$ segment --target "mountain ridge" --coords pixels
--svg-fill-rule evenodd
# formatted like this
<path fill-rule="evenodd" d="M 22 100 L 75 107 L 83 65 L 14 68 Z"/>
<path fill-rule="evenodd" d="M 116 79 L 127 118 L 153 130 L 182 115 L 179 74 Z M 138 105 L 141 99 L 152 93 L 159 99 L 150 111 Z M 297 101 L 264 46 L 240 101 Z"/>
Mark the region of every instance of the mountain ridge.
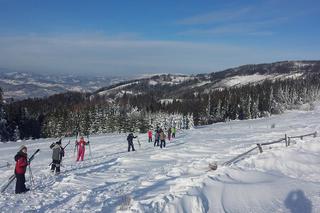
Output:
<path fill-rule="evenodd" d="M 107 87 L 102 88 L 94 92 L 93 95 L 98 95 L 102 96 L 115 97 L 123 95 L 140 94 L 153 92 L 161 89 L 167 92 L 167 96 L 172 96 L 169 98 L 178 98 L 186 93 L 195 92 L 202 92 L 207 93 L 211 90 L 217 90 L 254 83 L 262 82 L 265 80 L 273 80 L 291 78 L 302 78 L 306 75 L 311 73 L 320 72 L 320 61 L 311 60 L 309 61 L 283 61 L 271 63 L 257 64 L 250 64 L 228 69 L 222 71 L 205 74 L 189 75 L 182 75 L 166 74 L 156 75 L 148 78 L 136 79 L 126 81 Z"/>
<path fill-rule="evenodd" d="M 270 63 L 254 64 L 249 64 L 231 68 L 216 72 L 190 75 L 184 74 L 163 74 L 145 75 L 132 79 L 125 77 L 106 77 L 90 76 L 60 75 L 42 75 L 38 74 L 14 72 L 4 69 L 0 69 L 0 87 L 4 90 L 4 100 L 19 100 L 27 98 L 38 98 L 47 97 L 55 94 L 73 91 L 85 93 L 90 93 L 94 96 L 102 96 L 110 99 L 127 95 L 138 95 L 162 91 L 164 98 L 179 98 L 189 93 L 207 93 L 212 90 L 220 90 L 232 87 L 253 83 L 263 82 L 265 80 L 272 80 L 290 78 L 298 78 L 303 77 L 309 73 L 320 72 L 320 60 L 295 60 L 293 61 L 282 61 Z"/>

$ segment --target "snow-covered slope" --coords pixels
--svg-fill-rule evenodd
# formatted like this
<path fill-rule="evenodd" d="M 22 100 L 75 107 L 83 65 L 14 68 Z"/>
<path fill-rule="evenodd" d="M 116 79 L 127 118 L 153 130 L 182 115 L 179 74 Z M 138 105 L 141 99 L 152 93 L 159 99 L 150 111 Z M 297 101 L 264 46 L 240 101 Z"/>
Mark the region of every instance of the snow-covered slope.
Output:
<path fill-rule="evenodd" d="M 206 92 L 228 88 L 241 86 L 249 84 L 258 84 L 266 80 L 274 81 L 277 80 L 282 80 L 290 78 L 295 79 L 302 78 L 311 73 L 320 73 L 320 61 L 285 61 L 283 62 L 279 62 L 267 64 L 246 65 L 208 74 L 202 74 L 187 76 L 189 75 L 178 75 L 166 74 L 156 75 L 149 77 L 142 78 L 99 89 L 95 94 L 106 96 L 120 96 L 125 93 L 134 95 L 141 94 L 155 93 L 160 91 L 164 91 L 167 98 L 178 98 L 182 97 L 186 94 L 190 94 L 201 91 Z"/>
<path fill-rule="evenodd" d="M 127 148 L 126 135 L 120 134 L 94 136 L 90 137 L 92 157 L 87 148 L 85 161 L 76 163 L 74 153 L 74 145 L 67 147 L 61 175 L 55 176 L 50 173 L 48 165 L 51 161 L 51 153 L 49 146 L 54 140 L 50 139 L 22 142 L 28 146 L 29 154 L 40 147 L 41 151 L 31 164 L 36 188 L 26 194 L 14 195 L 14 183 L 0 198 L 0 212 L 7 212 L 153 212 L 214 212 L 312 212 L 317 212 L 320 208 L 320 172 L 319 168 L 320 160 L 320 147 L 319 138 L 307 137 L 302 140 L 298 139 L 293 140 L 291 146 L 286 148 L 284 144 L 272 146 L 261 154 L 257 152 L 230 166 L 221 166 L 222 163 L 260 143 L 283 138 L 285 134 L 291 136 L 319 131 L 320 105 L 313 111 L 290 111 L 284 114 L 256 120 L 236 121 L 205 126 L 190 130 L 178 131 L 177 137 L 167 144 L 166 149 L 160 149 L 147 142 L 144 134 L 139 135 L 141 147 L 135 144 L 137 151 L 128 153 Z M 0 166 L 7 162 L 12 163 L 15 152 L 22 143 L 0 143 Z M 0 167 L 0 178 L 3 183 L 13 172 L 13 168 Z M 219 166 L 216 171 L 208 171 L 208 162 L 218 161 Z M 63 145 L 69 140 L 73 142 L 75 138 L 64 138 Z M 27 185 L 31 186 L 28 180 Z"/>

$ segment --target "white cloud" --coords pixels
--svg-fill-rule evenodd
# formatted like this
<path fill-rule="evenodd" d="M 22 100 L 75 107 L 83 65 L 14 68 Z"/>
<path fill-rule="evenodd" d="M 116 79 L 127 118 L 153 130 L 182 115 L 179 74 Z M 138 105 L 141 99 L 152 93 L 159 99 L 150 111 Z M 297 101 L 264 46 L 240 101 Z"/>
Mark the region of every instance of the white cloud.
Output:
<path fill-rule="evenodd" d="M 197 15 L 180 20 L 177 21 L 178 24 L 187 25 L 191 25 L 210 24 L 220 22 L 225 22 L 234 20 L 240 17 L 242 17 L 248 15 L 252 9 L 251 7 L 247 7 L 238 9 L 233 9 L 214 11 L 209 13 Z"/>
<path fill-rule="evenodd" d="M 273 8 L 269 4 L 264 5 L 254 5 L 246 7 L 218 10 L 203 14 L 199 14 L 194 16 L 185 18 L 176 22 L 186 28 L 177 34 L 182 35 L 202 36 L 225 35 L 268 36 L 275 34 L 275 26 L 279 26 L 288 22 L 290 18 L 285 12 L 279 13 L 277 8 Z"/>

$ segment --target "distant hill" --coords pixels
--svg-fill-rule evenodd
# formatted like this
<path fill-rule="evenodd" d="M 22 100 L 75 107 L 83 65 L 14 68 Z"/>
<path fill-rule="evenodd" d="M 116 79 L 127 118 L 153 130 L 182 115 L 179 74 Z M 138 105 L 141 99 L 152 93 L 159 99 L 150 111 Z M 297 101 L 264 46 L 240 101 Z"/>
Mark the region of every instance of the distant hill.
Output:
<path fill-rule="evenodd" d="M 152 93 L 157 93 L 160 98 L 180 98 L 187 94 L 196 92 L 199 93 L 207 93 L 213 90 L 220 90 L 227 88 L 241 86 L 248 84 L 257 84 L 266 80 L 272 80 L 294 78 L 302 78 L 308 74 L 320 72 L 320 61 L 285 61 L 266 64 L 251 64 L 225 70 L 224 71 L 207 74 L 189 75 L 174 75 L 170 74 L 156 75 L 150 77 L 121 82 L 117 84 L 102 88 L 93 93 L 95 95 L 103 96 L 111 98 L 122 97 L 124 94 L 129 95 L 138 95 Z"/>
<path fill-rule="evenodd" d="M 73 75 L 44 75 L 29 73 L 17 72 L 13 72 L 6 70 L 0 70 L 0 86 L 4 93 L 4 99 L 7 100 L 11 99 L 18 100 L 37 97 L 37 98 L 46 97 L 54 94 L 68 92 L 72 91 L 75 92 L 92 92 L 102 87 L 114 84 L 127 79 L 123 78 L 115 77 L 81 77 Z"/>

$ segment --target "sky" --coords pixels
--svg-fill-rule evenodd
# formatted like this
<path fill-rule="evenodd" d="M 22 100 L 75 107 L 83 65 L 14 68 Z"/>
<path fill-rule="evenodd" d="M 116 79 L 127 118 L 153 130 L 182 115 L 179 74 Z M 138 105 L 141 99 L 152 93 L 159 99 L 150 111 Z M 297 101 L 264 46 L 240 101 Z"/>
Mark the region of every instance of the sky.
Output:
<path fill-rule="evenodd" d="M 117 76 L 132 76 L 145 74 L 168 73 L 177 73 L 190 74 L 209 73 L 246 64 L 254 64 L 288 60 L 320 60 L 320 30 L 319 26 L 320 14 L 320 1 L 316 0 L 231 0 L 225 1 L 211 0 L 126 0 L 30 0 L 26 1 L 16 0 L 0 0 L 0 69 L 6 70 L 42 73 Z"/>

